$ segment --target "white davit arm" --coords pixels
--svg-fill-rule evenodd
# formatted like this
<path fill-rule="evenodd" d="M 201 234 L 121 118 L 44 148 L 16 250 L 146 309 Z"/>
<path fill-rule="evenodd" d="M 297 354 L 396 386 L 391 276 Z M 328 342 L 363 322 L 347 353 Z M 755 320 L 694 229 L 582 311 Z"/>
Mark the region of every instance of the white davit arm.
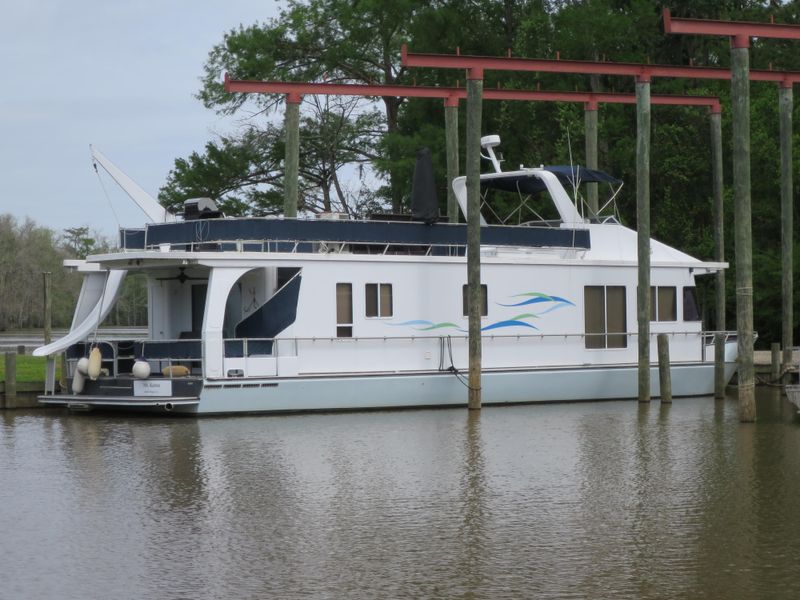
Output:
<path fill-rule="evenodd" d="M 90 144 L 90 152 L 93 160 L 100 164 L 104 169 L 129 196 L 153 223 L 164 223 L 176 221 L 176 216 L 172 213 L 168 211 L 134 181 L 118 168 L 94 147 Z"/>

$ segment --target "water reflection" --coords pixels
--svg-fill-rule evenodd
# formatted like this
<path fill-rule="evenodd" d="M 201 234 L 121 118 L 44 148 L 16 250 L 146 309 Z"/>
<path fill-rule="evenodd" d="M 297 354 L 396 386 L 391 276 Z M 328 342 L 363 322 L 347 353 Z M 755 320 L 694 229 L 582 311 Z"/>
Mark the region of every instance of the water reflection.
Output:
<path fill-rule="evenodd" d="M 485 580 L 486 575 L 484 571 L 485 565 L 484 556 L 487 551 L 486 544 L 486 522 L 488 509 L 487 504 L 488 494 L 480 426 L 482 411 L 467 411 L 464 433 L 463 460 L 460 491 L 462 508 L 462 523 L 460 529 L 460 534 L 463 551 L 464 593 L 455 595 L 471 598 L 475 597 Z"/>
<path fill-rule="evenodd" d="M 621 402 L 453 410 L 204 419 L 151 419 L 116 416 L 0 412 L 0 516 L 5 524 L 0 544 L 5 563 L 2 598 L 181 598 L 258 597 L 449 598 L 678 597 L 795 598 L 800 590 L 794 571 L 800 548 L 800 513 L 794 508 L 800 489 L 800 422 L 788 402 L 774 390 L 759 391 L 757 424 L 739 425 L 735 398 L 677 399 L 673 404 Z"/>

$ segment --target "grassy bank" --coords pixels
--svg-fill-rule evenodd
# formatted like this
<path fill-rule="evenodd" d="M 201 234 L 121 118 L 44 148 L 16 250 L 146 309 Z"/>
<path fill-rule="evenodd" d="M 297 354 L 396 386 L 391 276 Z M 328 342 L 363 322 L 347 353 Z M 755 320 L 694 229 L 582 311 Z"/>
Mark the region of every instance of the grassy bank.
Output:
<path fill-rule="evenodd" d="M 27 355 L 17 355 L 16 359 L 17 367 L 17 382 L 43 382 L 45 378 L 45 373 L 46 357 L 35 357 Z M 5 362 L 4 357 L 0 356 L 0 382 L 5 381 Z M 60 376 L 60 360 L 56 360 L 57 376 L 57 380 Z"/>

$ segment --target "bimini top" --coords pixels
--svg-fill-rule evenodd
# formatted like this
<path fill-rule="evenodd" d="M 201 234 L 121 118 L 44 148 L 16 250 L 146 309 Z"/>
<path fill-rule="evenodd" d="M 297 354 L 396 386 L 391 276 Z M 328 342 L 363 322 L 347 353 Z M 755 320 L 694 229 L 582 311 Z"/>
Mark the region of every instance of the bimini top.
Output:
<path fill-rule="evenodd" d="M 580 165 L 556 165 L 554 166 L 543 166 L 540 170 L 551 172 L 556 175 L 562 184 L 572 187 L 584 183 L 607 183 L 613 185 L 621 185 L 622 181 L 602 171 L 589 169 Z M 531 194 L 547 190 L 546 183 L 537 177 L 516 171 L 508 174 L 500 174 L 496 177 L 486 178 L 481 178 L 481 186 L 485 188 Z"/>

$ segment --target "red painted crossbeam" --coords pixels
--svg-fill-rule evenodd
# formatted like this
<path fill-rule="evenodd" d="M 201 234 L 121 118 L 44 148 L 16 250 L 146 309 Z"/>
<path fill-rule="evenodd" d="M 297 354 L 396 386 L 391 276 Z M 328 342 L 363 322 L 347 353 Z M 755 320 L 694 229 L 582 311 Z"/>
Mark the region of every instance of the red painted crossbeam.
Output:
<path fill-rule="evenodd" d="M 749 38 L 754 37 L 800 40 L 800 25 L 788 24 L 729 21 L 698 19 L 672 18 L 668 8 L 663 8 L 664 33 L 727 36 L 734 38 L 734 45 L 738 47 L 745 47 L 749 45 Z"/>
<path fill-rule="evenodd" d="M 730 80 L 731 70 L 722 68 L 631 63 L 601 62 L 589 61 L 480 56 L 455 54 L 448 55 L 438 54 L 410 53 L 404 44 L 401 50 L 401 61 L 404 66 L 413 67 L 448 68 L 474 70 L 480 73 L 485 70 L 563 73 L 591 75 L 633 76 L 642 81 L 648 81 L 654 77 L 681 78 L 715 80 Z M 754 81 L 770 81 L 789 85 L 800 82 L 800 72 L 764 70 L 750 70 L 750 79 Z"/>
<path fill-rule="evenodd" d="M 232 80 L 226 73 L 224 83 L 226 92 L 284 94 L 289 101 L 296 101 L 303 95 L 338 95 L 372 97 L 392 96 L 399 97 L 440 98 L 450 105 L 457 105 L 459 100 L 466 98 L 466 89 L 451 87 L 352 84 L 238 80 Z M 631 94 L 555 91 L 498 89 L 485 89 L 482 96 L 488 100 L 552 101 L 575 102 L 585 103 L 595 108 L 600 103 L 636 104 L 636 96 Z M 720 103 L 717 97 L 658 95 L 651 95 L 651 104 L 662 105 L 707 106 L 714 112 L 720 112 Z"/>

